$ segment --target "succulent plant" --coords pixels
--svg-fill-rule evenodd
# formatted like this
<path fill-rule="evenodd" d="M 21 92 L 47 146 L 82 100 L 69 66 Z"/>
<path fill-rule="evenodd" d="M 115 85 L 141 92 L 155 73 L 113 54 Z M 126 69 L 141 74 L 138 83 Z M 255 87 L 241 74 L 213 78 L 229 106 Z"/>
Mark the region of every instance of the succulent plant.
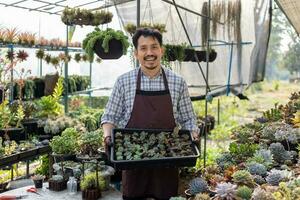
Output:
<path fill-rule="evenodd" d="M 206 193 L 198 193 L 200 194 L 196 194 L 196 196 L 192 199 L 195 200 L 210 200 L 210 196 Z"/>
<path fill-rule="evenodd" d="M 275 199 L 281 200 L 279 199 L 285 199 L 289 200 L 293 198 L 290 197 L 292 196 L 292 192 L 287 186 L 285 182 L 281 182 L 279 185 L 278 189 L 273 193 L 273 197 L 274 195 Z"/>
<path fill-rule="evenodd" d="M 217 185 L 215 191 L 216 193 L 214 197 L 214 198 L 219 199 L 234 200 L 236 196 L 235 194 L 236 192 L 237 185 L 230 183 L 223 182 L 218 184 Z"/>
<path fill-rule="evenodd" d="M 258 188 L 255 188 L 252 194 L 251 200 L 275 200 L 270 192 L 268 192 L 260 187 L 256 187 Z"/>
<path fill-rule="evenodd" d="M 262 164 L 268 169 L 273 165 L 273 156 L 270 150 L 264 149 L 261 149 L 257 150 L 252 158 L 248 159 L 248 162 L 254 162 Z"/>
<path fill-rule="evenodd" d="M 78 135 L 78 132 L 73 128 L 67 128 L 62 132 L 61 136 L 54 136 L 49 145 L 51 146 L 53 153 L 58 154 L 71 154 L 75 153 L 75 150 L 77 146 L 76 143 Z"/>
<path fill-rule="evenodd" d="M 224 171 L 227 168 L 236 164 L 233 160 L 233 156 L 228 152 L 224 152 L 226 153 L 222 153 L 216 160 L 216 162 L 220 168 L 221 167 Z"/>
<path fill-rule="evenodd" d="M 186 198 L 180 197 L 172 197 L 168 200 L 186 200 Z"/>
<path fill-rule="evenodd" d="M 292 174 L 292 173 L 286 170 L 282 170 L 272 169 L 268 174 L 267 178 L 266 176 L 266 180 L 270 185 L 277 186 L 278 186 L 281 181 L 286 181 L 291 178 Z"/>
<path fill-rule="evenodd" d="M 256 183 L 260 185 L 264 184 L 265 182 L 266 184 L 266 180 L 261 176 L 259 175 L 255 175 L 253 176 L 255 183 Z"/>
<path fill-rule="evenodd" d="M 50 179 L 53 181 L 63 181 L 63 176 L 61 175 L 53 175 Z"/>
<path fill-rule="evenodd" d="M 80 184 L 81 190 L 92 189 L 97 189 L 97 177 L 95 172 L 91 173 L 90 173 L 84 176 L 84 179 L 82 180 Z M 100 190 L 103 190 L 105 186 L 105 182 L 104 178 L 100 175 L 98 175 L 98 185 Z"/>
<path fill-rule="evenodd" d="M 102 145 L 103 132 L 100 130 L 95 130 L 97 131 L 87 132 L 80 135 L 78 143 L 80 153 L 84 155 L 88 155 L 92 157 L 98 154 L 98 149 L 103 146 Z"/>
<path fill-rule="evenodd" d="M 251 187 L 255 184 L 252 176 L 249 171 L 245 170 L 239 170 L 237 171 L 232 175 L 233 179 L 232 179 L 234 183 L 238 184 L 239 185 L 245 185 Z"/>
<path fill-rule="evenodd" d="M 200 177 L 192 179 L 190 183 L 189 184 L 189 189 L 191 194 L 194 195 L 208 191 L 208 185 L 206 181 L 202 178 L 198 178 Z"/>
<path fill-rule="evenodd" d="M 253 190 L 246 186 L 242 186 L 238 188 L 236 193 L 236 197 L 237 196 L 244 200 L 250 200 Z"/>
<path fill-rule="evenodd" d="M 263 164 L 252 162 L 248 164 L 247 163 L 247 168 L 252 175 L 259 175 L 263 177 L 267 175 L 267 171 L 266 167 Z"/>
<path fill-rule="evenodd" d="M 236 162 L 239 163 L 245 161 L 246 161 L 246 159 L 252 156 L 258 148 L 258 145 L 256 144 L 247 143 L 245 144 L 239 144 L 235 142 L 231 142 L 233 143 L 230 143 L 229 148 L 230 153 L 233 157 Z"/>
<path fill-rule="evenodd" d="M 44 175 L 36 174 L 30 178 L 33 180 L 42 180 L 46 177 Z"/>
<path fill-rule="evenodd" d="M 278 163 L 283 163 L 288 160 L 291 160 L 291 156 L 289 152 L 285 150 L 283 145 L 282 144 L 277 142 L 278 143 L 272 143 L 269 147 L 270 150 L 273 156 L 274 160 Z"/>

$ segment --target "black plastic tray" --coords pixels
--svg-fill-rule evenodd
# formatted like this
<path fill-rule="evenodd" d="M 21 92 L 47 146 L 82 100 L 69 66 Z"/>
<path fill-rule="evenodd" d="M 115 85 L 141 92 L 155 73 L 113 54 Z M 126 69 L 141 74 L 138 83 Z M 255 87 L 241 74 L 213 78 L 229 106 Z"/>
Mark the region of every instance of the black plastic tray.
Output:
<path fill-rule="evenodd" d="M 197 158 L 200 156 L 200 152 L 196 144 L 192 141 L 192 137 L 190 131 L 186 130 L 180 130 L 178 135 L 184 134 L 188 134 L 190 138 L 191 144 L 192 149 L 194 153 L 194 155 L 189 156 L 175 157 L 153 158 L 153 159 L 131 160 L 116 160 L 115 157 L 115 152 L 114 145 L 112 145 L 111 147 L 110 156 L 110 160 L 112 164 L 113 164 L 115 169 L 125 170 L 126 169 L 146 168 L 149 167 L 176 167 L 191 166 L 195 166 Z M 129 134 L 135 132 L 139 133 L 143 131 L 150 133 L 157 134 L 161 132 L 168 132 L 172 133 L 173 131 L 174 130 L 166 129 L 130 129 L 126 128 L 124 129 L 113 129 L 112 134 L 112 143 L 114 144 L 115 140 L 115 134 L 118 132 Z"/>

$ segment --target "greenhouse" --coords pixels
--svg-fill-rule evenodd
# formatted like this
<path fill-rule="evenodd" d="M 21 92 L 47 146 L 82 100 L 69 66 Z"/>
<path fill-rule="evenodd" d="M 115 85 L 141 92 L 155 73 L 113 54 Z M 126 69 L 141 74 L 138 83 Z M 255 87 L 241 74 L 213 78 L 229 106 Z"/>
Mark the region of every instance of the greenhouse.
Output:
<path fill-rule="evenodd" d="M 294 200 L 300 199 L 300 37 L 300 2 L 293 0 L 82 0 L 0 0 L 0 200 L 26 199 L 149 200 Z"/>

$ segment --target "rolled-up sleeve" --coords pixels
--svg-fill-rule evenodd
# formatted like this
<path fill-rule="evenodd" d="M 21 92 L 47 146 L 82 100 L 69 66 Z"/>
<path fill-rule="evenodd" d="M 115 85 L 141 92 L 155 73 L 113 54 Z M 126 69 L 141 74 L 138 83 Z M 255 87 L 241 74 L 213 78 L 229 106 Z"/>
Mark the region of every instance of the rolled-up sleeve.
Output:
<path fill-rule="evenodd" d="M 123 109 L 124 95 L 124 90 L 121 89 L 121 83 L 120 85 L 121 79 L 118 79 L 115 84 L 113 88 L 112 92 L 110 96 L 103 115 L 102 116 L 101 121 L 101 125 L 105 123 L 110 123 L 116 126 L 117 128 L 119 125 L 120 119 L 122 115 Z"/>
<path fill-rule="evenodd" d="M 179 100 L 177 109 L 178 113 L 178 121 L 182 127 L 182 129 L 186 129 L 194 132 L 199 133 L 199 129 L 196 122 L 196 117 L 193 108 L 188 91 L 188 88 L 186 83 L 183 79 L 183 81 L 181 85 L 181 94 L 183 94 L 179 96 Z"/>

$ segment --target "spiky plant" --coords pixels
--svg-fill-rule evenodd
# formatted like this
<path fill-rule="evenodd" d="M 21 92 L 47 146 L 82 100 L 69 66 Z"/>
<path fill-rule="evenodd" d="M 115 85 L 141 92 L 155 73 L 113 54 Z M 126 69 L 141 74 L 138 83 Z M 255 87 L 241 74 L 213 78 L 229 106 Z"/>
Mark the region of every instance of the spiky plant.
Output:
<path fill-rule="evenodd" d="M 272 169 L 268 174 L 268 176 L 266 178 L 267 183 L 269 183 L 269 184 L 274 186 L 278 186 L 279 184 L 283 179 L 284 178 L 281 170 Z"/>
<path fill-rule="evenodd" d="M 246 186 L 242 186 L 238 188 L 236 193 L 236 197 L 237 196 L 244 200 L 250 200 L 253 190 Z"/>
<path fill-rule="evenodd" d="M 77 62 L 80 62 L 81 58 L 81 57 L 80 53 L 76 53 L 74 56 L 74 60 Z"/>
<path fill-rule="evenodd" d="M 36 57 L 40 59 L 43 59 L 45 55 L 45 53 L 43 49 L 40 49 L 36 51 Z"/>
<path fill-rule="evenodd" d="M 9 50 L 8 52 L 7 50 L 7 53 L 5 57 L 10 60 L 13 60 L 15 58 L 15 54 L 14 51 Z"/>
<path fill-rule="evenodd" d="M 252 162 L 247 164 L 247 168 L 252 175 L 259 175 L 263 177 L 267 175 L 267 171 L 266 167 L 263 164 Z"/>
<path fill-rule="evenodd" d="M 291 156 L 289 152 L 285 150 L 284 146 L 280 143 L 276 142 L 278 143 L 272 143 L 269 147 L 270 150 L 273 156 L 274 160 L 278 163 L 283 163 L 288 160 L 291 160 Z"/>
<path fill-rule="evenodd" d="M 44 58 L 44 60 L 45 60 L 48 65 L 51 61 L 52 56 L 50 54 L 46 54 Z"/>
<path fill-rule="evenodd" d="M 248 159 L 247 162 L 254 162 L 262 164 L 268 169 L 270 169 L 270 167 L 272 167 L 274 161 L 273 160 L 273 156 L 270 150 L 264 149 L 260 149 L 256 151 L 253 157 Z"/>
<path fill-rule="evenodd" d="M 13 43 L 16 42 L 17 37 L 19 30 L 18 32 L 17 28 L 13 28 L 9 29 L 7 28 L 5 32 L 5 42 L 9 43 Z"/>
<path fill-rule="evenodd" d="M 22 62 L 22 61 L 26 61 L 28 56 L 28 53 L 23 50 L 19 50 L 17 53 L 16 57 Z"/>
<path fill-rule="evenodd" d="M 214 197 L 216 199 L 235 200 L 234 199 L 236 198 L 236 194 L 235 196 L 237 185 L 230 183 L 223 182 L 218 184 L 217 185 L 215 191 L 216 193 Z"/>
<path fill-rule="evenodd" d="M 194 180 L 193 178 L 189 184 L 189 189 L 191 194 L 194 195 L 208 191 L 208 185 L 206 181 L 202 178 L 194 178 Z"/>
<path fill-rule="evenodd" d="M 255 183 L 254 182 L 253 178 L 249 171 L 245 170 L 239 170 L 237 171 L 232 175 L 233 179 L 232 179 L 234 183 L 238 184 L 239 185 L 245 185 L 251 187 L 253 187 Z"/>

